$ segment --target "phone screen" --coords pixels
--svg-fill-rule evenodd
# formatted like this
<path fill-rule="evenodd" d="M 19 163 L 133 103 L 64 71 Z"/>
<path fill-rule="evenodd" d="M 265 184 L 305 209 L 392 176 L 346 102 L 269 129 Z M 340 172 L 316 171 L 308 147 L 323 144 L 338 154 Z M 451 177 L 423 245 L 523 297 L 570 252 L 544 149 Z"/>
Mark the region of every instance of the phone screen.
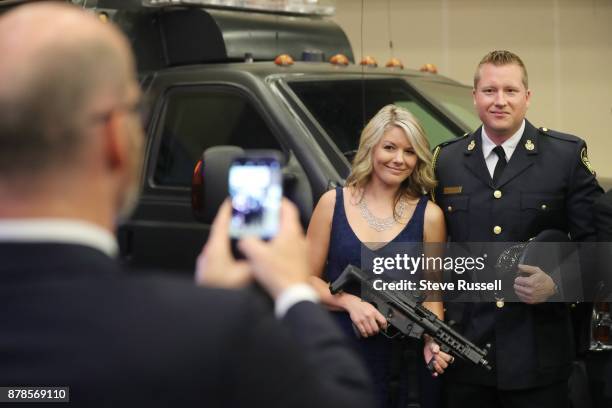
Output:
<path fill-rule="evenodd" d="M 246 236 L 257 236 L 264 239 L 268 239 L 274 237 L 278 231 L 280 214 L 280 206 L 282 195 L 282 179 L 280 163 L 277 159 L 266 157 L 256 158 L 243 157 L 235 159 L 229 170 L 229 191 L 232 203 L 232 215 L 230 227 L 230 236 L 237 239 Z"/>

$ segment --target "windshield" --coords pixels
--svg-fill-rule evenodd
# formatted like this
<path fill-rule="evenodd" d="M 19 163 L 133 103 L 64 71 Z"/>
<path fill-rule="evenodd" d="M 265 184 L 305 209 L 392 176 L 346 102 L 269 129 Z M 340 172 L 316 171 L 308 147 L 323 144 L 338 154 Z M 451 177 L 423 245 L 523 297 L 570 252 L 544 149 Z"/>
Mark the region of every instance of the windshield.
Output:
<path fill-rule="evenodd" d="M 471 87 L 455 85 L 446 83 L 434 82 L 423 80 L 411 82 L 417 89 L 441 105 L 460 121 L 471 131 L 473 131 L 480 126 L 481 122 L 475 112 L 471 91 Z"/>
<path fill-rule="evenodd" d="M 395 104 L 409 110 L 422 123 L 432 148 L 441 142 L 463 134 L 468 125 L 479 122 L 474 113 L 469 114 L 454 106 L 471 106 L 472 102 L 470 91 L 467 87 L 449 85 L 448 95 L 440 90 L 436 93 L 430 89 L 427 95 L 431 95 L 434 101 L 458 117 L 452 119 L 441 113 L 410 88 L 406 81 L 400 77 L 391 79 L 368 79 L 364 81 L 360 79 L 304 81 L 293 81 L 288 84 L 340 150 L 348 157 L 357 148 L 360 134 L 365 124 L 379 109 L 388 104 Z M 455 119 L 460 119 L 460 123 Z"/>

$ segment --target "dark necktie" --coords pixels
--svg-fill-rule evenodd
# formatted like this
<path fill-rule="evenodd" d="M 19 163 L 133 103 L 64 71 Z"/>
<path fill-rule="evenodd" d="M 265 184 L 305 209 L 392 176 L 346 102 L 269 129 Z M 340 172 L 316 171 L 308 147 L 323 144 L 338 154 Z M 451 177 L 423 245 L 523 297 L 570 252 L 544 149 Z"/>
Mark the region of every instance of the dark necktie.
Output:
<path fill-rule="evenodd" d="M 493 174 L 493 184 L 497 184 L 507 164 L 503 147 L 499 145 L 492 150 L 497 154 L 498 158 Z"/>

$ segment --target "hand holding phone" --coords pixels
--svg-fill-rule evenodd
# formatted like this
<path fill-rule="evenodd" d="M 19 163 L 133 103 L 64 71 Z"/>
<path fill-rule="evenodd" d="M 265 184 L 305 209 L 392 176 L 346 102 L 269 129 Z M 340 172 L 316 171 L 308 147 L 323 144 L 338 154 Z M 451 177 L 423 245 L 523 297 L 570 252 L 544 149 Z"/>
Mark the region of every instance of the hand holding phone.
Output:
<path fill-rule="evenodd" d="M 243 260 L 237 260 L 231 251 L 229 232 L 231 213 L 231 206 L 229 200 L 225 200 L 219 209 L 212 224 L 208 239 L 200 254 L 197 258 L 195 280 L 200 285 L 233 289 L 243 287 L 252 281 L 252 276 L 251 267 Z"/>
<path fill-rule="evenodd" d="M 277 234 L 279 226 L 280 210 L 282 195 L 282 177 L 280 159 L 271 154 L 251 155 L 235 158 L 229 170 L 229 189 L 232 205 L 232 215 L 230 225 L 230 236 L 234 239 L 240 239 L 247 236 L 254 236 L 264 239 L 271 239 Z"/>
<path fill-rule="evenodd" d="M 308 284 L 311 275 L 308 257 L 308 245 L 299 220 L 299 212 L 296 206 L 286 199 L 282 199 L 281 205 L 280 224 L 278 234 L 267 243 L 252 237 L 241 240 L 238 244 L 241 252 L 245 255 L 255 279 L 270 296 L 275 299 L 287 289 L 298 284 Z"/>

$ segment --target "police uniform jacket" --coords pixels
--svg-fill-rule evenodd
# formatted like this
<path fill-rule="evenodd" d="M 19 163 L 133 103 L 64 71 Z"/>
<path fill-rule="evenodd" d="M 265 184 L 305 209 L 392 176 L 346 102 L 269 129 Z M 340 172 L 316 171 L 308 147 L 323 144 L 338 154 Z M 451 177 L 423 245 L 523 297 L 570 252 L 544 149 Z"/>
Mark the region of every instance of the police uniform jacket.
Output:
<path fill-rule="evenodd" d="M 525 241 L 546 229 L 559 229 L 567 232 L 573 240 L 589 240 L 594 238 L 592 203 L 601 193 L 587 158 L 585 142 L 577 137 L 545 129 L 537 129 L 527 121 L 521 139 L 496 185 L 494 185 L 484 159 L 481 147 L 481 128 L 462 138 L 440 144 L 434 151 L 434 164 L 438 183 L 434 197 L 445 213 L 450 241 L 459 242 L 514 242 Z M 465 305 L 447 304 L 451 317 L 454 309 L 460 310 L 461 329 L 466 336 L 481 346 L 488 342 L 492 344 L 490 359 L 494 366 L 494 373 L 490 373 L 481 368 L 459 362 L 449 373 L 451 379 L 470 383 L 495 386 L 501 389 L 524 389 L 548 384 L 568 378 L 574 351 L 568 306 L 557 302 L 532 305 L 507 302 L 501 309 L 492 302 Z"/>

